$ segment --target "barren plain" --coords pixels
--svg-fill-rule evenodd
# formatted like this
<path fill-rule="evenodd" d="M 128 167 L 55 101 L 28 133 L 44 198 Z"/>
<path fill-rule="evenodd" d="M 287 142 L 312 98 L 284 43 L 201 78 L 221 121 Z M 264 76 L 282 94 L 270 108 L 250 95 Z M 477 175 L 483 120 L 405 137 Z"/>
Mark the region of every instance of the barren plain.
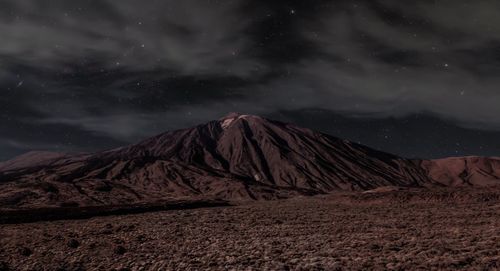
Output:
<path fill-rule="evenodd" d="M 324 195 L 312 197 L 300 197 L 284 200 L 239 203 L 233 206 L 152 212 L 137 214 L 97 217 L 86 219 L 0 225 L 0 270 L 373 270 L 500 270 L 500 191 L 496 189 L 465 190 L 399 191 Z"/>

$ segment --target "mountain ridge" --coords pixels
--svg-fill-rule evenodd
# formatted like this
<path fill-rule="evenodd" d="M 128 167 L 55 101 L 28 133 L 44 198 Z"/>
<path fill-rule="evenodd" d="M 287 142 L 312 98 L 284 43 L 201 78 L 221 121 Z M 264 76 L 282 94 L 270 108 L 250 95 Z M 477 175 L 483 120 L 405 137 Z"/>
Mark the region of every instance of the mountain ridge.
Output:
<path fill-rule="evenodd" d="M 406 159 L 345 140 L 297 126 L 252 115 L 232 113 L 222 118 L 190 128 L 166 132 L 132 145 L 91 154 L 67 155 L 50 154 L 50 159 L 44 160 L 35 154 L 36 162 L 29 166 L 21 159 L 0 164 L 0 205 L 14 207 L 74 205 L 81 206 L 118 204 L 184 198 L 202 197 L 235 200 L 251 200 L 286 198 L 291 196 L 320 194 L 335 191 L 363 191 L 387 186 L 410 187 L 424 187 L 469 185 L 473 186 L 498 185 L 500 173 L 500 163 L 488 158 L 462 158 L 443 160 Z"/>

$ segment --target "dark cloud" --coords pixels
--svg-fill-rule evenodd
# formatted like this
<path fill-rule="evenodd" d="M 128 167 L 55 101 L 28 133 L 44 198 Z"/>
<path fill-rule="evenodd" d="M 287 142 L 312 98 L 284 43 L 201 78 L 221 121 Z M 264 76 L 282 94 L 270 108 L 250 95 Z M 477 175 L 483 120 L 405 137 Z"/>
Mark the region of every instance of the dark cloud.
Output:
<path fill-rule="evenodd" d="M 351 2 L 340 9 L 335 5 L 318 15 L 318 20 L 304 23 L 303 36 L 317 44 L 318 57 L 311 57 L 290 68 L 296 76 L 272 83 L 274 87 L 284 86 L 301 100 L 300 106 L 320 107 L 355 113 L 370 113 L 382 116 L 400 116 L 416 112 L 431 112 L 464 125 L 480 128 L 499 128 L 500 117 L 500 93 L 497 89 L 500 79 L 496 75 L 500 65 L 497 46 L 500 37 L 491 32 L 498 27 L 498 18 L 492 16 L 490 9 L 496 7 L 497 3 L 475 5 L 471 2 L 424 1 L 414 5 L 402 4 L 396 1 L 373 1 L 369 3 Z"/>
<path fill-rule="evenodd" d="M 494 136 L 500 128 L 500 92 L 496 89 L 500 82 L 500 18 L 496 13 L 500 6 L 496 1 L 422 1 L 409 3 L 398 1 L 247 1 L 243 0 L 131 1 L 65 1 L 8 1 L 0 1 L 0 121 L 0 160 L 31 149 L 80 151 L 116 147 L 166 130 L 185 127 L 219 117 L 232 110 L 285 118 L 282 112 L 295 112 L 285 116 L 288 121 L 298 122 L 309 117 L 311 107 L 322 112 L 321 123 L 300 123 L 323 131 L 340 118 L 346 119 L 339 131 L 327 130 L 339 136 L 361 141 L 366 144 L 409 156 L 442 156 L 460 154 L 491 154 L 496 148 Z M 415 126 L 424 131 L 436 131 L 426 140 L 415 140 L 421 135 L 402 133 L 383 141 L 376 135 L 358 136 L 354 131 L 366 131 L 367 123 L 376 123 L 377 128 L 394 125 L 423 112 L 430 117 L 421 119 Z M 443 143 L 440 136 L 461 145 Z"/>
<path fill-rule="evenodd" d="M 134 1 L 50 1 L 50 4 L 34 0 L 13 2 L 4 10 L 5 20 L 0 26 L 0 32 L 4 41 L 0 46 L 0 53 L 5 56 L 14 57 L 19 61 L 42 67 L 60 68 L 61 64 L 70 61 L 84 62 L 88 58 L 99 57 L 108 69 L 120 68 L 136 71 L 162 67 L 184 74 L 213 74 L 226 73 L 247 76 L 253 74 L 255 69 L 259 68 L 258 64 L 244 55 L 252 45 L 252 41 L 243 33 L 251 22 L 250 18 L 240 16 L 243 3 L 239 1 L 225 1 L 223 5 L 215 1 L 152 1 L 145 3 Z"/>

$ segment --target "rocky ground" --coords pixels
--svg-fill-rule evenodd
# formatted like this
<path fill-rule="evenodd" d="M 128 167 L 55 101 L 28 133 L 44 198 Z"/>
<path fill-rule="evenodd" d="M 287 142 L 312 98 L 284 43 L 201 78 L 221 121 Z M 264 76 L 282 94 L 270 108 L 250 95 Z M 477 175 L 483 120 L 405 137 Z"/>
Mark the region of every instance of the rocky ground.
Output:
<path fill-rule="evenodd" d="M 20 224 L 0 225 L 0 270 L 364 270 L 368 269 L 389 270 L 436 270 L 449 269 L 482 270 L 500 270 L 500 201 L 493 196 L 474 200 L 456 200 L 456 196 L 412 200 L 407 196 L 398 196 L 400 192 L 391 192 L 391 197 L 373 195 L 344 198 L 334 195 L 242 204 L 237 206 L 166 211 L 117 216 L 98 217 L 82 220 L 66 220 Z"/>

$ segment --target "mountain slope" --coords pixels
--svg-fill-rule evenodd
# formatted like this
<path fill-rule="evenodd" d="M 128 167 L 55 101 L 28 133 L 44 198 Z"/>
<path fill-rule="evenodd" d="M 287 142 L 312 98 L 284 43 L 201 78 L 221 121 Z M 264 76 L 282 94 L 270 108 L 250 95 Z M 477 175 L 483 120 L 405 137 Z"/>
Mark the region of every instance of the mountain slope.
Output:
<path fill-rule="evenodd" d="M 500 184 L 500 158 L 492 157 L 488 158 L 482 157 L 456 157 L 441 159 L 423 161 L 422 166 L 426 171 L 430 178 L 446 186 L 461 186 L 465 185 L 474 186 L 488 186 Z"/>
<path fill-rule="evenodd" d="M 23 168 L 30 167 L 43 166 L 47 166 L 59 161 L 60 162 L 66 159 L 74 159 L 83 155 L 72 155 L 63 153 L 40 151 L 32 151 L 19 156 L 11 160 L 1 163 L 0 164 L 0 172 L 5 171 L 10 171 Z"/>
<path fill-rule="evenodd" d="M 417 167 L 410 161 L 356 144 L 289 124 L 267 120 L 256 116 L 244 115 L 231 116 L 189 129 L 163 134 L 130 147 L 104 153 L 99 159 L 120 160 L 149 157 L 162 159 L 196 166 L 203 169 L 227 172 L 235 176 L 275 186 L 294 187 L 327 191 L 337 189 L 356 190 L 391 184 L 406 185 L 417 185 L 425 180 L 425 176 L 419 176 Z"/>
<path fill-rule="evenodd" d="M 330 136 L 292 125 L 250 115 L 230 114 L 224 118 L 191 128 L 164 133 L 134 145 L 88 155 L 56 157 L 14 169 L 0 170 L 0 205 L 16 207 L 74 205 L 103 205 L 158 201 L 175 198 L 269 199 L 323 193 L 339 190 L 365 190 L 386 186 L 399 186 L 416 187 L 449 184 L 434 178 L 439 178 L 437 162 L 408 160 Z M 24 165 L 18 160 L 15 164 Z"/>

